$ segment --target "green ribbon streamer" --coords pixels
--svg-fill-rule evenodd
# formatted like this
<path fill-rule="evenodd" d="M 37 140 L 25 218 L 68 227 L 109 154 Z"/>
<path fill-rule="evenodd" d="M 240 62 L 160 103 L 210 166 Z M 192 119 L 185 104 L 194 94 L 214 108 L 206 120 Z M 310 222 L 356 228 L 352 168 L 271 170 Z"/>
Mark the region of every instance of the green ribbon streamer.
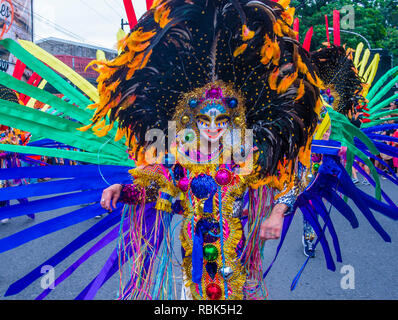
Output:
<path fill-rule="evenodd" d="M 385 74 L 374 84 L 369 92 L 366 97 L 369 101 L 372 100 L 373 97 L 380 88 L 388 78 L 392 75 L 397 71 L 398 71 L 398 66 L 397 66 L 392 69 L 391 69 Z"/>
<path fill-rule="evenodd" d="M 395 85 L 398 81 L 398 76 L 392 80 L 385 86 L 383 88 L 374 98 L 369 101 L 368 106 L 369 109 L 373 109 L 373 106 Z"/>
<path fill-rule="evenodd" d="M 11 39 L 5 39 L 0 41 L 0 45 L 1 45 L 39 75 L 46 80 L 56 89 L 63 94 L 69 98 L 75 103 L 81 107 L 86 107 L 93 103 L 93 102 L 72 86 L 56 73 L 32 55 L 16 42 Z"/>
<path fill-rule="evenodd" d="M 88 118 L 93 117 L 93 111 L 85 108 L 94 103 L 82 93 L 76 89 L 50 68 L 48 67 L 12 39 L 0 40 L 0 45 L 1 45 L 44 79 L 56 89 L 64 95 L 68 97 L 74 103 L 79 106 L 81 111 L 86 113 Z M 114 138 L 116 135 L 118 125 L 116 121 L 114 127 L 107 135 Z M 126 140 L 125 137 L 118 142 L 123 145 Z M 48 104 L 51 106 L 58 110 L 55 105 Z M 68 110 L 68 116 L 73 117 Z M 83 121 L 83 123 L 87 124 L 87 120 Z"/>
<path fill-rule="evenodd" d="M 105 154 L 117 156 L 121 159 L 127 158 L 126 148 L 119 144 L 115 145 L 113 139 L 100 138 L 92 134 L 76 130 L 81 126 L 78 123 L 23 106 L 19 104 L 0 99 L 0 112 L 2 124 L 29 132 L 35 135 L 44 137 L 55 140 L 74 147 L 96 153 L 99 149 Z"/>
<path fill-rule="evenodd" d="M 96 154 L 87 152 L 83 152 L 51 148 L 36 147 L 15 145 L 4 144 L 0 144 L 0 150 L 2 151 L 25 154 L 32 155 L 36 155 L 68 159 L 83 162 L 94 164 L 103 165 L 117 165 L 129 167 L 135 167 L 135 164 L 133 160 L 126 160 L 122 161 L 116 157 L 111 156 L 102 154 Z"/>
<path fill-rule="evenodd" d="M 369 112 L 371 113 L 371 118 L 377 116 L 377 114 L 373 114 L 376 112 L 382 109 L 387 106 L 396 99 L 398 98 L 398 94 L 396 94 L 387 99 L 375 106 L 371 108 Z"/>
<path fill-rule="evenodd" d="M 389 115 L 397 113 L 397 111 L 395 110 L 386 110 L 388 111 L 381 112 L 374 114 L 372 114 L 369 118 L 373 120 L 384 120 L 389 121 L 389 119 L 388 118 L 384 119 L 381 119 Z M 397 96 L 398 98 L 398 95 Z"/>
<path fill-rule="evenodd" d="M 9 87 L 9 88 L 34 98 L 37 100 L 49 105 L 57 110 L 66 114 L 72 118 L 77 120 L 83 123 L 88 123 L 90 119 L 90 115 L 84 110 L 74 105 L 69 104 L 56 96 L 44 90 L 35 87 L 17 79 L 3 72 L 0 72 L 0 84 Z"/>
<path fill-rule="evenodd" d="M 364 128 L 366 128 L 377 125 L 382 124 L 388 121 L 397 121 L 398 119 L 398 117 L 389 117 L 391 118 L 382 119 L 373 121 L 369 123 L 363 123 L 361 127 Z"/>
<path fill-rule="evenodd" d="M 346 170 L 352 177 L 352 167 L 354 159 L 354 156 L 357 156 L 365 162 L 369 168 L 376 183 L 375 196 L 377 199 L 381 199 L 381 189 L 379 176 L 373 164 L 365 154 L 355 146 L 354 137 L 356 137 L 364 143 L 372 154 L 377 155 L 380 153 L 369 137 L 358 128 L 351 123 L 346 117 L 330 108 L 327 108 L 329 115 L 330 115 L 332 128 L 330 138 L 332 140 L 340 141 L 343 146 L 347 147 L 347 151 L 346 158 L 347 156 Z"/>

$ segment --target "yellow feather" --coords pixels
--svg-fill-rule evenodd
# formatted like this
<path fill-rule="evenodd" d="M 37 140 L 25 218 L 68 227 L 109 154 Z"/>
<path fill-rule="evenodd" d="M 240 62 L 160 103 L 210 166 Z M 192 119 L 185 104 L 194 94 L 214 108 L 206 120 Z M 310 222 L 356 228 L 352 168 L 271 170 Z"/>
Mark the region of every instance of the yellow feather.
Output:
<path fill-rule="evenodd" d="M 298 75 L 297 70 L 296 72 L 288 76 L 283 78 L 278 86 L 277 91 L 279 93 L 285 93 L 287 90 L 294 82 L 297 78 Z"/>
<path fill-rule="evenodd" d="M 144 42 L 150 40 L 155 34 L 156 36 L 156 31 L 153 31 L 143 32 L 143 28 L 139 28 L 138 30 L 132 33 L 129 37 L 129 41 Z"/>
<path fill-rule="evenodd" d="M 126 130 L 124 129 L 119 128 L 117 131 L 115 138 L 115 140 L 116 142 L 121 140 L 125 135 Z"/>
<path fill-rule="evenodd" d="M 300 85 L 297 91 L 297 96 L 295 100 L 297 101 L 301 99 L 304 96 L 305 92 L 305 86 L 303 81 L 301 81 Z"/>
<path fill-rule="evenodd" d="M 254 36 L 255 32 L 250 30 L 246 25 L 243 25 L 242 32 L 242 37 L 243 41 L 246 41 L 252 39 Z"/>
<path fill-rule="evenodd" d="M 93 127 L 94 124 L 89 124 L 89 125 L 82 127 L 76 129 L 80 131 L 83 132 L 88 131 L 89 129 Z"/>
<path fill-rule="evenodd" d="M 163 12 L 160 20 L 159 25 L 162 29 L 172 20 L 170 18 L 169 20 L 170 9 L 168 9 Z"/>
<path fill-rule="evenodd" d="M 283 37 L 282 28 L 281 23 L 280 25 L 280 20 L 279 20 L 274 23 L 273 28 L 275 34 L 281 37 Z"/>
<path fill-rule="evenodd" d="M 149 41 L 143 42 L 132 41 L 127 44 L 127 45 L 130 51 L 139 52 L 141 52 L 148 48 L 150 46 L 150 42 Z"/>
<path fill-rule="evenodd" d="M 269 79 L 269 83 L 270 87 L 272 90 L 276 90 L 277 88 L 277 82 L 279 74 L 279 69 L 276 69 L 275 71 L 270 74 Z"/>
<path fill-rule="evenodd" d="M 233 54 L 234 57 L 236 57 L 241 54 L 245 51 L 248 45 L 249 44 L 244 43 L 246 44 L 243 44 L 236 49 Z"/>
<path fill-rule="evenodd" d="M 102 120 L 93 127 L 93 130 L 99 130 L 99 129 L 104 127 L 106 123 L 105 119 Z"/>
<path fill-rule="evenodd" d="M 278 3 L 279 4 L 285 9 L 290 5 L 290 0 L 279 0 Z"/>

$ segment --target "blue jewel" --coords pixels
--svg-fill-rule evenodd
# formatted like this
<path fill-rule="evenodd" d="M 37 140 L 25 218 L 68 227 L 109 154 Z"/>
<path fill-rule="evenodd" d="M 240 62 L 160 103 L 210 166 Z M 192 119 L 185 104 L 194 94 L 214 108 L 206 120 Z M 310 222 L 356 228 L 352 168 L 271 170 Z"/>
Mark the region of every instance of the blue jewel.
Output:
<path fill-rule="evenodd" d="M 210 262 L 206 264 L 206 270 L 210 277 L 214 280 L 217 273 L 218 267 L 216 263 L 214 262 Z"/>
<path fill-rule="evenodd" d="M 198 104 L 198 101 L 195 99 L 191 99 L 189 102 L 189 104 L 190 108 L 194 109 L 197 108 Z"/>
<path fill-rule="evenodd" d="M 237 107 L 238 105 L 238 100 L 236 98 L 232 98 L 228 100 L 228 104 L 229 108 L 233 109 Z"/>

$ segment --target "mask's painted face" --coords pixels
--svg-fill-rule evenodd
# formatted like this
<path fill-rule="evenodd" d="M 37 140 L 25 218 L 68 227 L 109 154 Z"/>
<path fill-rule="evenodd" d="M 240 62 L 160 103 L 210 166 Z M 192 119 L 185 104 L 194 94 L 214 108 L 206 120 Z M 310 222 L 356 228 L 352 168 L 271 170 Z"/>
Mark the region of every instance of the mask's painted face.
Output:
<path fill-rule="evenodd" d="M 184 150 L 188 148 L 197 148 L 200 144 L 209 142 L 212 146 L 220 142 L 224 145 L 227 141 L 221 141 L 222 138 L 234 130 L 241 129 L 245 130 L 245 114 L 244 101 L 241 95 L 230 86 L 225 84 L 221 81 L 215 81 L 186 94 L 176 108 L 176 112 L 173 118 L 176 122 L 177 136 L 176 142 L 183 145 Z"/>
<path fill-rule="evenodd" d="M 201 138 L 212 143 L 218 142 L 228 129 L 230 124 L 230 118 L 223 106 L 215 103 L 209 105 L 198 114 L 196 118 L 197 127 L 198 127 Z"/>

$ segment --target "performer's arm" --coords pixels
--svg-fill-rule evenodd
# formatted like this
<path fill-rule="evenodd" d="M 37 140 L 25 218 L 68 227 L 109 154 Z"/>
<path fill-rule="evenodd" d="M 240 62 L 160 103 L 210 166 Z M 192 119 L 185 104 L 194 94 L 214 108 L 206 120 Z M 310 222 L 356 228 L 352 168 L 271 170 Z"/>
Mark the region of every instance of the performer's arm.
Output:
<path fill-rule="evenodd" d="M 298 187 L 296 184 L 292 189 L 282 196 L 277 199 L 269 217 L 262 223 L 260 231 L 260 239 L 265 240 L 279 239 L 281 235 L 282 228 L 283 226 L 284 216 L 292 212 L 293 206 L 296 200 Z"/>
<path fill-rule="evenodd" d="M 112 208 L 116 209 L 117 202 L 121 202 L 125 204 L 132 205 L 138 204 L 140 202 L 141 194 L 141 190 L 136 186 L 132 184 L 116 184 L 109 187 L 103 191 L 101 199 L 101 205 L 104 209 L 108 211 L 112 211 Z"/>
<path fill-rule="evenodd" d="M 108 211 L 112 211 L 112 209 L 111 204 L 115 210 L 116 206 L 116 205 L 120 197 L 122 189 L 122 185 L 120 184 L 116 184 L 109 187 L 103 191 L 101 199 L 101 207 Z"/>
<path fill-rule="evenodd" d="M 281 203 L 277 203 L 274 207 L 269 217 L 262 223 L 260 231 L 260 240 L 266 240 L 279 239 L 282 229 L 285 214 L 289 211 L 289 207 L 285 204 Z"/>

